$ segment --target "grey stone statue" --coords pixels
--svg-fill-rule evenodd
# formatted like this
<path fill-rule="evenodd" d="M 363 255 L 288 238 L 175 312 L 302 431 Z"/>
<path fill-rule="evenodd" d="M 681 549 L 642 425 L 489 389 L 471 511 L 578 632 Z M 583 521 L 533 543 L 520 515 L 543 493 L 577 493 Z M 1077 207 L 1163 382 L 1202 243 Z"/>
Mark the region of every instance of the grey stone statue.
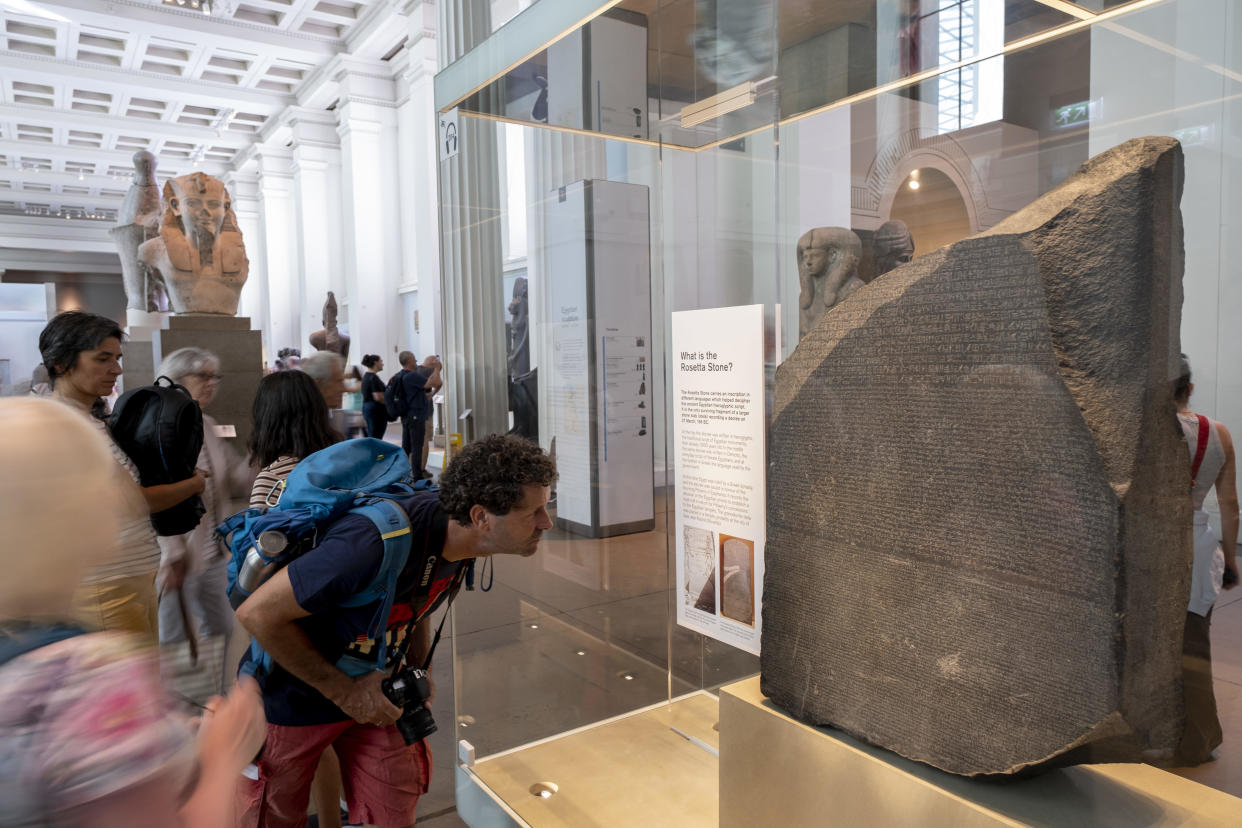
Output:
<path fill-rule="evenodd" d="M 249 264 L 228 191 L 220 180 L 200 172 L 165 181 L 163 194 L 165 207 L 158 236 L 143 243 L 139 249 L 139 259 L 160 275 L 175 313 L 235 315 L 241 289 L 247 278 Z"/>
<path fill-rule="evenodd" d="M 875 261 L 875 273 L 877 277 L 911 261 L 914 253 L 914 244 L 912 236 L 906 224 L 902 220 L 894 219 L 881 224 L 873 238 L 873 245 Z"/>
<path fill-rule="evenodd" d="M 510 376 L 519 376 L 530 371 L 529 338 L 529 330 L 528 283 L 526 277 L 516 277 L 514 284 L 511 302 L 508 308 L 511 318 L 508 356 L 509 372 Z"/>
<path fill-rule="evenodd" d="M 159 189 L 155 177 L 156 157 L 148 151 L 142 150 L 133 155 L 134 172 L 133 182 L 125 196 L 119 211 L 117 224 L 110 231 L 121 261 L 123 281 L 128 308 L 147 312 L 168 311 L 168 299 L 159 276 L 140 260 L 138 250 L 143 243 L 158 236 L 161 204 Z"/>
<path fill-rule="evenodd" d="M 324 329 L 311 334 L 309 340 L 312 346 L 318 351 L 330 351 L 338 354 L 347 359 L 350 345 L 350 337 L 339 330 L 337 322 L 338 318 L 338 307 L 333 291 L 328 291 L 326 300 L 323 310 L 322 321 Z"/>
<path fill-rule="evenodd" d="M 800 283 L 799 312 L 799 337 L 805 336 L 815 325 L 825 312 L 864 284 L 855 271 L 861 255 L 861 243 L 857 235 L 843 227 L 825 227 L 810 230 L 799 239 L 797 249 Z"/>

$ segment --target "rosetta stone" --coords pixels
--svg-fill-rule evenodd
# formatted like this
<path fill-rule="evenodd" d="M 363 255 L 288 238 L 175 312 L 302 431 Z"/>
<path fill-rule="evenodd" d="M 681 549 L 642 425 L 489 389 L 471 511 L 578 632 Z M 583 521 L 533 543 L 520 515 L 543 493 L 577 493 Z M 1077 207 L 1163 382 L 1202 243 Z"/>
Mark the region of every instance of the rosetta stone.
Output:
<path fill-rule="evenodd" d="M 1171 382 L 1177 363 L 1182 295 L 1182 148 L 1171 138 L 1134 139 L 1092 159 L 1064 183 L 993 228 L 892 270 L 830 309 L 777 371 L 770 442 L 761 664 L 763 693 L 805 723 L 836 727 L 875 745 L 956 774 L 982 777 L 1028 775 L 1063 764 L 1157 759 L 1172 754 L 1183 729 L 1179 659 L 1191 561 L 1188 451 L 1176 425 Z"/>

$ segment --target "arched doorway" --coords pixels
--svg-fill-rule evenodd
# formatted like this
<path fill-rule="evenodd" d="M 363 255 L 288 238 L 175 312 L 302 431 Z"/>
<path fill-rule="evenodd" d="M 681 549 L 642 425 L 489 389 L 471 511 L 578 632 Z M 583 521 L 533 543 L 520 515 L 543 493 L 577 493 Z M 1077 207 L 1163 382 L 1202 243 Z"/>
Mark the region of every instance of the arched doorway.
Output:
<path fill-rule="evenodd" d="M 971 227 L 966 204 L 957 186 L 945 173 L 933 167 L 922 167 L 913 171 L 902 181 L 893 199 L 890 218 L 903 220 L 911 232 L 915 246 L 915 256 L 920 256 L 970 235 Z"/>

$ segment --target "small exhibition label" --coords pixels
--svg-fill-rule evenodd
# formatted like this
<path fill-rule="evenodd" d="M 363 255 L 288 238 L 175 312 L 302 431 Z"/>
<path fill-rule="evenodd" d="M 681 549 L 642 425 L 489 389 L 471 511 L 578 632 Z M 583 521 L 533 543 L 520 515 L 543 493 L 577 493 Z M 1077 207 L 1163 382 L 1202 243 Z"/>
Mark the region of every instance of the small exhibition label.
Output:
<path fill-rule="evenodd" d="M 766 510 L 765 498 L 764 308 L 760 305 L 673 312 L 672 316 L 674 460 L 675 466 L 677 622 L 683 626 L 752 653 L 759 654 Z"/>

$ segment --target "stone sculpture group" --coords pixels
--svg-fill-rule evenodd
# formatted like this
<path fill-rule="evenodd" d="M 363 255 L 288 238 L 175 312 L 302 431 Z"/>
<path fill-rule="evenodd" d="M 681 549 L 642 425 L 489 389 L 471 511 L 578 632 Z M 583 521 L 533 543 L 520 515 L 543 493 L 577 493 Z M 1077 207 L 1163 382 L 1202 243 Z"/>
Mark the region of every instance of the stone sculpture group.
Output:
<path fill-rule="evenodd" d="M 155 179 L 155 158 L 142 150 L 134 155 L 135 176 L 118 216 L 118 224 L 111 232 L 121 258 L 128 308 L 146 311 L 172 310 L 176 314 L 236 315 L 240 292 L 248 275 L 249 264 L 228 191 L 217 178 L 198 172 L 170 179 L 164 183 L 162 205 Z"/>
<path fill-rule="evenodd" d="M 1182 152 L 1173 139 L 1148 138 L 1130 141 L 1091 160 L 1063 184 L 991 229 L 897 268 L 831 306 L 777 372 L 768 471 L 768 527 L 763 612 L 762 689 L 772 701 L 808 723 L 836 726 L 872 743 L 957 774 L 976 776 L 1027 774 L 1057 765 L 1094 761 L 1138 761 L 1172 754 L 1181 734 L 1180 651 L 1191 559 L 1188 451 L 1175 424 L 1170 378 L 1179 350 L 1183 257 L 1181 224 Z"/>

